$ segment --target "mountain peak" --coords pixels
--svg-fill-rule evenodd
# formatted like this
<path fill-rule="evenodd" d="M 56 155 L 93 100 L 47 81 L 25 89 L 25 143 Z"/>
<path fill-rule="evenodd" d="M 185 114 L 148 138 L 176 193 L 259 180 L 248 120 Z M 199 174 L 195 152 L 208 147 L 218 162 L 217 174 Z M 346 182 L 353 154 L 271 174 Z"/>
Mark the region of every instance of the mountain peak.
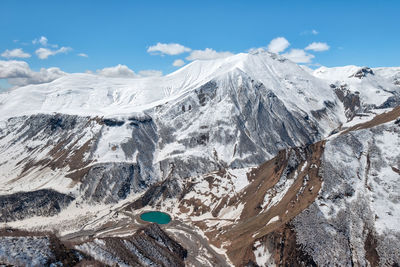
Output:
<path fill-rule="evenodd" d="M 70 74 L 49 83 L 36 85 L 30 85 L 16 89 L 1 95 L 0 100 L 0 108 L 2 117 L 7 117 L 32 114 L 57 112 L 81 115 L 114 115 L 141 111 L 175 99 L 205 84 L 209 81 L 235 77 L 234 73 L 244 73 L 252 79 L 262 83 L 280 97 L 288 102 L 291 107 L 307 111 L 311 109 L 321 108 L 324 100 L 333 100 L 332 92 L 326 89 L 327 85 L 314 77 L 298 65 L 278 55 L 267 52 L 259 52 L 255 53 L 242 53 L 223 58 L 208 60 L 197 60 L 168 75 L 160 77 L 132 78 L 111 78 L 90 74 Z M 301 98 L 294 98 L 296 95 Z"/>

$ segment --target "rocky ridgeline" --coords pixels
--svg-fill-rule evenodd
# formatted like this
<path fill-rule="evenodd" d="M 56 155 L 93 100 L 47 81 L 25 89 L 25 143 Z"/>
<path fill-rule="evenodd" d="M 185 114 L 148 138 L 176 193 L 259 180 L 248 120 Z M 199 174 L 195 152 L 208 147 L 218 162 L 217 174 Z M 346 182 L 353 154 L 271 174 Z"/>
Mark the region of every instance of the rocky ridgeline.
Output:
<path fill-rule="evenodd" d="M 184 261 L 187 255 L 187 251 L 180 245 L 172 239 L 156 224 L 150 224 L 136 231 L 133 235 L 121 238 L 115 237 L 96 239 L 74 244 L 70 243 L 64 244 L 53 233 L 23 231 L 11 229 L 4 229 L 0 231 L 0 265 L 13 266 L 113 266 L 117 264 L 121 266 L 174 266 L 178 267 L 185 266 Z"/>

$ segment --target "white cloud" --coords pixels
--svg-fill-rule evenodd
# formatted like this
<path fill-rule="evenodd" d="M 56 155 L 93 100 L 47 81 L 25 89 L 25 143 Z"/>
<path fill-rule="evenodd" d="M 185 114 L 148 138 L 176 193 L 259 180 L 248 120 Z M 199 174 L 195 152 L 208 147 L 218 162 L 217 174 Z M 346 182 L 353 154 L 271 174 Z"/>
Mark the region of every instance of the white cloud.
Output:
<path fill-rule="evenodd" d="M 143 71 L 139 71 L 138 74 L 141 77 L 159 77 L 163 75 L 162 71 L 156 70 L 141 70 Z"/>
<path fill-rule="evenodd" d="M 40 48 L 35 51 L 36 55 L 41 59 L 46 59 L 50 56 L 54 56 L 54 55 L 62 53 L 66 53 L 72 50 L 72 48 L 68 47 L 61 47 L 61 48 L 56 50 L 52 50 L 47 48 Z"/>
<path fill-rule="evenodd" d="M 0 61 L 0 79 L 6 79 L 9 84 L 17 86 L 21 86 L 31 84 L 37 84 L 50 82 L 65 75 L 67 74 L 58 68 L 53 67 L 47 69 L 43 68 L 38 72 L 31 70 L 28 64 L 24 61 L 18 61 L 14 60 L 6 61 Z"/>
<path fill-rule="evenodd" d="M 317 30 L 313 29 L 311 30 L 309 30 L 301 32 L 300 35 L 318 35 L 319 33 Z"/>
<path fill-rule="evenodd" d="M 1 55 L 2 57 L 9 58 L 28 58 L 32 56 L 28 53 L 26 53 L 20 48 L 16 48 L 18 49 L 8 50 L 8 49 L 4 51 Z"/>
<path fill-rule="evenodd" d="M 28 64 L 24 61 L 18 61 L 14 60 L 6 61 L 0 60 L 0 78 L 3 79 L 13 78 L 24 77 L 29 77 L 31 71 Z"/>
<path fill-rule="evenodd" d="M 104 68 L 100 70 L 98 70 L 95 72 L 99 75 L 107 77 L 112 77 L 117 78 L 115 77 L 122 78 L 134 78 L 139 76 L 125 65 L 118 64 L 117 66 Z"/>
<path fill-rule="evenodd" d="M 185 64 L 184 60 L 180 59 L 176 59 L 173 63 L 172 65 L 176 67 L 179 67 L 184 65 Z"/>
<path fill-rule="evenodd" d="M 266 47 L 260 47 L 256 48 L 251 48 L 247 50 L 248 53 L 253 54 L 262 53 L 268 51 Z"/>
<path fill-rule="evenodd" d="M 206 50 L 193 50 L 187 58 L 186 56 L 186 59 L 191 61 L 194 60 L 205 60 L 221 58 L 227 57 L 233 55 L 232 53 L 227 51 L 219 52 L 209 48 L 204 49 Z"/>
<path fill-rule="evenodd" d="M 158 54 L 165 55 L 163 54 L 172 55 L 176 55 L 191 51 L 191 49 L 180 44 L 176 43 L 167 43 L 169 44 L 163 43 L 157 43 L 156 45 L 152 46 L 150 46 L 147 50 L 147 52 L 154 54 Z"/>
<path fill-rule="evenodd" d="M 78 56 L 82 57 L 86 57 L 87 59 L 88 55 L 84 53 L 79 53 Z"/>
<path fill-rule="evenodd" d="M 318 52 L 322 51 L 326 51 L 330 49 L 330 47 L 327 43 L 319 42 L 314 42 L 310 44 L 304 49 L 306 50 L 310 50 Z"/>
<path fill-rule="evenodd" d="M 44 36 L 39 37 L 41 38 L 37 38 L 33 40 L 32 41 L 33 44 L 37 44 L 41 45 L 45 47 L 49 47 L 48 46 L 55 48 L 58 48 L 58 45 L 56 44 L 50 44 L 48 43 L 48 39 Z"/>
<path fill-rule="evenodd" d="M 40 44 L 44 46 L 47 46 L 48 43 L 48 39 L 44 36 L 39 37 L 41 38 L 37 38 L 32 41 L 33 44 Z"/>
<path fill-rule="evenodd" d="M 117 78 L 130 78 L 149 77 L 158 77 L 163 75 L 162 71 L 154 70 L 145 70 L 139 71 L 139 73 L 138 74 L 125 65 L 118 64 L 118 65 L 111 67 L 104 68 L 99 70 L 96 70 L 96 74 L 106 77 Z M 86 71 L 86 73 L 88 73 L 92 74 L 94 72 L 90 71 Z"/>
<path fill-rule="evenodd" d="M 268 51 L 275 53 L 279 53 L 284 51 L 286 48 L 290 46 L 290 44 L 287 40 L 286 38 L 282 37 L 278 37 L 272 40 L 271 41 L 268 46 Z"/>
<path fill-rule="evenodd" d="M 291 49 L 290 52 L 282 54 L 283 56 L 296 63 L 310 63 L 311 61 L 315 56 L 306 52 L 302 49 Z"/>

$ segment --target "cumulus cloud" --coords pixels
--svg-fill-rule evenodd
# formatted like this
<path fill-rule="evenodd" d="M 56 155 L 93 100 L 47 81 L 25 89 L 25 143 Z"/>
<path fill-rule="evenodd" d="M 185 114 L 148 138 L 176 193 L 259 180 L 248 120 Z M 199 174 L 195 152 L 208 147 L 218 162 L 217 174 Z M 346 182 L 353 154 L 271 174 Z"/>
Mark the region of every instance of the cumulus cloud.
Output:
<path fill-rule="evenodd" d="M 306 52 L 302 49 L 292 49 L 287 53 L 282 54 L 283 56 L 296 63 L 310 63 L 311 61 L 315 56 Z"/>
<path fill-rule="evenodd" d="M 268 46 L 268 51 L 275 53 L 279 53 L 284 51 L 290 44 L 286 38 L 282 37 L 278 37 L 272 40 L 271 41 Z"/>
<path fill-rule="evenodd" d="M 8 49 L 4 51 L 1 55 L 2 57 L 9 58 L 28 58 L 32 56 L 28 53 L 24 52 L 21 48 L 16 48 L 18 49 L 8 50 Z"/>
<path fill-rule="evenodd" d="M 50 56 L 53 56 L 62 53 L 67 53 L 73 49 L 69 47 L 61 47 L 61 48 L 56 50 L 52 50 L 47 48 L 40 48 L 35 51 L 36 55 L 41 59 L 46 59 Z"/>
<path fill-rule="evenodd" d="M 191 61 L 194 60 L 205 60 L 221 58 L 227 57 L 233 55 L 232 53 L 227 51 L 219 52 L 209 48 L 204 49 L 206 50 L 193 50 L 187 58 L 186 56 L 186 59 Z"/>
<path fill-rule="evenodd" d="M 184 65 L 185 64 L 184 60 L 180 59 L 176 59 L 173 63 L 172 65 L 176 67 L 179 67 Z"/>
<path fill-rule="evenodd" d="M 310 44 L 304 49 L 306 50 L 310 50 L 318 52 L 322 51 L 326 51 L 330 49 L 330 47 L 327 43 L 319 42 L 314 42 Z"/>
<path fill-rule="evenodd" d="M 44 46 L 47 46 L 48 43 L 48 39 L 44 36 L 39 37 L 41 38 L 37 38 L 32 41 L 33 44 L 40 44 Z"/>
<path fill-rule="evenodd" d="M 79 53 L 78 56 L 82 57 L 86 57 L 87 59 L 88 55 L 84 53 Z"/>
<path fill-rule="evenodd" d="M 137 77 L 137 73 L 136 75 L 135 72 L 130 69 L 125 65 L 118 64 L 118 65 L 111 67 L 104 68 L 96 71 L 97 74 L 103 76 L 107 77 L 120 78 L 132 78 Z"/>
<path fill-rule="evenodd" d="M 163 43 L 157 43 L 156 45 L 150 46 L 146 51 L 152 54 L 158 54 L 165 55 L 163 54 L 172 55 L 176 55 L 191 51 L 191 49 L 180 44 L 176 43 L 167 43 L 169 44 Z"/>
<path fill-rule="evenodd" d="M 99 75 L 106 77 L 117 78 L 129 78 L 150 77 L 158 77 L 163 75 L 162 71 L 156 70 L 143 70 L 138 72 L 140 73 L 136 73 L 127 66 L 125 65 L 118 64 L 118 65 L 97 70 L 96 69 L 96 74 Z M 90 71 L 86 71 L 86 73 L 93 73 Z"/>
<path fill-rule="evenodd" d="M 162 71 L 156 70 L 141 70 L 143 71 L 139 71 L 138 74 L 141 77 L 159 77 L 163 75 Z"/>
<path fill-rule="evenodd" d="M 0 61 L 0 79 L 6 79 L 9 84 L 17 86 L 21 86 L 31 84 L 37 84 L 50 82 L 62 76 L 66 75 L 66 73 L 55 67 L 46 69 L 47 68 L 43 68 L 38 72 L 31 70 L 29 66 L 26 62 L 13 60 L 7 61 Z"/>

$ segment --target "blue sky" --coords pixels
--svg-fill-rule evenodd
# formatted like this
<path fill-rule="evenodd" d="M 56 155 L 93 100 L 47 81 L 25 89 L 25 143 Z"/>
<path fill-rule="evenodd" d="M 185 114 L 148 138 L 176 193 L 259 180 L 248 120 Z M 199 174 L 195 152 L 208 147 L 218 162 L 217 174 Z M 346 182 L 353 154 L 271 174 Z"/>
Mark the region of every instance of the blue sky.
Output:
<path fill-rule="evenodd" d="M 171 64 L 177 59 L 183 59 L 186 63 L 191 51 L 209 48 L 219 52 L 224 51 L 234 53 L 244 52 L 252 48 L 267 47 L 271 40 L 277 37 L 283 37 L 291 44 L 283 53 L 289 53 L 291 49 L 303 49 L 313 42 L 325 43 L 330 49 L 323 51 L 305 50 L 314 57 L 306 64 L 332 66 L 346 65 L 389 66 L 400 66 L 400 34 L 398 16 L 400 9 L 400 1 L 395 0 L 377 1 L 340 1 L 313 1 L 309 0 L 295 1 L 210 1 L 206 0 L 198 1 L 103 1 L 99 0 L 37 1 L 0 0 L 0 54 L 18 48 L 32 56 L 24 58 L 1 57 L 0 60 L 18 60 L 27 62 L 33 71 L 37 71 L 41 68 L 57 67 L 66 72 L 83 72 L 89 70 L 94 71 L 119 64 L 125 65 L 137 73 L 141 70 L 160 70 L 165 74 L 178 69 Z M 192 50 L 176 55 L 148 52 L 148 48 L 158 43 L 169 44 L 174 42 Z M 38 58 L 37 50 L 42 48 L 55 52 L 63 47 L 63 51 L 42 59 Z M 47 44 L 32 41 L 42 36 L 47 37 Z M 83 52 L 89 57 L 77 56 Z"/>

